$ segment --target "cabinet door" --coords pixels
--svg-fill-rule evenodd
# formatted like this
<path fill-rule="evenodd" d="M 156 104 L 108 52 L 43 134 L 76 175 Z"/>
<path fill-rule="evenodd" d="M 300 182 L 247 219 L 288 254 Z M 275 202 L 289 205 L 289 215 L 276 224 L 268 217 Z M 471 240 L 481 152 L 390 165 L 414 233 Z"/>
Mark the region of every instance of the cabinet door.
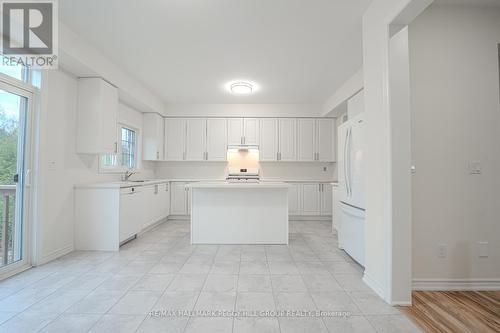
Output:
<path fill-rule="evenodd" d="M 289 184 L 290 186 L 288 192 L 289 215 L 301 215 L 301 185 L 299 184 Z"/>
<path fill-rule="evenodd" d="M 331 184 L 321 184 L 321 215 L 324 216 L 328 216 L 332 215 L 333 195 L 333 188 Z"/>
<path fill-rule="evenodd" d="M 274 118 L 261 118 L 260 121 L 260 143 L 259 147 L 260 161 L 277 161 L 278 145 L 278 120 Z"/>
<path fill-rule="evenodd" d="M 143 143 L 142 158 L 144 160 L 148 160 L 157 161 L 163 159 L 164 151 L 164 119 L 159 115 L 155 113 L 144 113 L 143 116 L 142 139 Z"/>
<path fill-rule="evenodd" d="M 140 205 L 137 209 L 141 211 L 141 216 L 137 222 L 137 228 L 143 229 L 148 227 L 158 220 L 159 212 L 159 192 L 156 185 L 149 185 L 141 187 L 141 192 L 137 196 L 138 199 L 139 197 Z"/>
<path fill-rule="evenodd" d="M 200 119 L 188 119 L 186 129 L 186 160 L 191 161 L 201 161 L 205 160 L 206 146 L 206 119 Z"/>
<path fill-rule="evenodd" d="M 298 119 L 297 131 L 298 139 L 297 138 L 298 146 L 298 161 L 312 161 L 316 160 L 316 120 L 312 119 Z"/>
<path fill-rule="evenodd" d="M 206 158 L 210 161 L 226 161 L 227 157 L 227 123 L 226 119 L 217 119 L 207 119 L 207 154 Z"/>
<path fill-rule="evenodd" d="M 111 154 L 116 153 L 117 143 L 117 135 L 118 93 L 116 88 L 100 78 L 78 78 L 78 85 L 77 118 L 76 139 L 76 152 L 84 154 Z"/>
<path fill-rule="evenodd" d="M 101 132 L 103 148 L 107 151 L 112 151 L 116 152 L 117 146 L 117 134 L 116 127 L 117 129 L 118 109 L 118 92 L 116 88 L 103 80 L 102 88 L 102 105 L 103 111 Z"/>
<path fill-rule="evenodd" d="M 320 215 L 320 184 L 302 184 L 302 215 Z"/>
<path fill-rule="evenodd" d="M 182 182 L 171 182 L 171 190 L 170 211 L 172 215 L 187 215 L 187 192 L 185 187 L 186 183 Z"/>
<path fill-rule="evenodd" d="M 259 119 L 257 118 L 244 118 L 244 131 L 243 144 L 248 145 L 259 145 Z"/>
<path fill-rule="evenodd" d="M 336 138 L 335 123 L 334 119 L 316 119 L 317 139 L 317 147 L 316 151 L 318 154 L 318 160 L 325 162 L 335 162 L 335 150 Z"/>
<path fill-rule="evenodd" d="M 227 141 L 228 145 L 239 145 L 243 143 L 243 119 L 241 118 L 229 118 L 227 121 Z"/>
<path fill-rule="evenodd" d="M 170 161 L 180 161 L 184 160 L 185 156 L 186 125 L 186 120 L 179 118 L 165 118 L 165 160 Z"/>
<path fill-rule="evenodd" d="M 161 184 L 159 189 L 160 193 L 161 200 L 160 203 L 161 210 L 161 214 L 160 218 L 163 219 L 168 217 L 170 213 L 170 183 L 166 182 L 168 183 Z"/>
<path fill-rule="evenodd" d="M 337 230 L 338 230 L 339 225 L 340 207 L 340 203 L 338 190 L 338 186 L 333 186 L 332 197 L 333 201 L 332 216 L 332 231 Z"/>
<path fill-rule="evenodd" d="M 296 124 L 296 119 L 289 118 L 279 119 L 279 154 L 280 160 L 285 161 L 297 161 L 297 152 L 296 145 L 297 147 L 296 136 L 296 131 L 297 133 Z"/>

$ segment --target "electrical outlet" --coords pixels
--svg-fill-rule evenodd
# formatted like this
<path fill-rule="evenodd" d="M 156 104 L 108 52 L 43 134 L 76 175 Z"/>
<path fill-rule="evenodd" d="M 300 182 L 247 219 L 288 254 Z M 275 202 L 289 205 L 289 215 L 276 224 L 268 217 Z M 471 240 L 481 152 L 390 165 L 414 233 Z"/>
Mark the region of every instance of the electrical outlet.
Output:
<path fill-rule="evenodd" d="M 486 258 L 489 256 L 489 252 L 488 248 L 489 244 L 487 241 L 479 241 L 481 242 L 477 242 L 478 248 L 478 257 L 481 258 Z"/>
<path fill-rule="evenodd" d="M 469 161 L 468 165 L 469 173 L 469 174 L 474 175 L 478 175 L 482 174 L 482 169 L 481 162 L 479 161 Z"/>
<path fill-rule="evenodd" d="M 438 244 L 438 257 L 441 258 L 446 258 L 447 256 L 447 244 L 441 243 L 442 244 Z"/>

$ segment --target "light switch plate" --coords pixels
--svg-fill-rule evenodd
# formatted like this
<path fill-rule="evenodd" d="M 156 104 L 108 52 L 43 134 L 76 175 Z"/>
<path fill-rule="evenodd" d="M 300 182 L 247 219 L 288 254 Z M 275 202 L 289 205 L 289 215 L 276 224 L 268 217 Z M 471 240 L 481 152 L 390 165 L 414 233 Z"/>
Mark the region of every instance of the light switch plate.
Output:
<path fill-rule="evenodd" d="M 447 256 L 447 244 L 443 243 L 439 243 L 441 244 L 438 244 L 438 257 L 441 258 L 446 258 Z"/>
<path fill-rule="evenodd" d="M 469 173 L 469 174 L 474 175 L 478 175 L 482 173 L 482 169 L 481 162 L 479 161 L 470 161 L 468 165 Z"/>
<path fill-rule="evenodd" d="M 481 258 L 487 258 L 489 255 L 488 247 L 489 243 L 485 241 L 481 241 L 477 243 L 478 245 L 478 256 Z"/>

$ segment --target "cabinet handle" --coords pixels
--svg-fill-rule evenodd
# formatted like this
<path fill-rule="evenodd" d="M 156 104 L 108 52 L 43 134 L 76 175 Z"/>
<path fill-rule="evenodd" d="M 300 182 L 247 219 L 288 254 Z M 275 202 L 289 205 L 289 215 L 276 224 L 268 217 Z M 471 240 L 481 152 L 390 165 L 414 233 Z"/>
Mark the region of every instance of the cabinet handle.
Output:
<path fill-rule="evenodd" d="M 117 150 L 118 145 L 116 141 L 114 144 L 114 153 L 117 154 L 118 152 L 118 148 Z"/>
<path fill-rule="evenodd" d="M 159 151 L 157 151 L 156 154 L 156 158 L 159 159 Z"/>

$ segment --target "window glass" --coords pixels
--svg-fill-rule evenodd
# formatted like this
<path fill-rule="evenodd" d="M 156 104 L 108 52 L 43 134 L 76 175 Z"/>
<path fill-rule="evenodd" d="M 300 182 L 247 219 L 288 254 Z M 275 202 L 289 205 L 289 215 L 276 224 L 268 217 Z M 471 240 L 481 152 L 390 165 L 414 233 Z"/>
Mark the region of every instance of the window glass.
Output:
<path fill-rule="evenodd" d="M 122 155 L 121 161 L 121 165 L 127 168 L 136 168 L 136 132 L 128 128 L 122 127 L 121 132 L 121 157 Z"/>
<path fill-rule="evenodd" d="M 137 161 L 137 131 L 124 126 L 119 126 L 118 129 L 119 142 L 117 154 L 109 154 L 101 155 L 99 159 L 99 165 L 101 170 L 105 172 L 120 172 L 129 169 L 136 169 L 138 164 Z"/>

